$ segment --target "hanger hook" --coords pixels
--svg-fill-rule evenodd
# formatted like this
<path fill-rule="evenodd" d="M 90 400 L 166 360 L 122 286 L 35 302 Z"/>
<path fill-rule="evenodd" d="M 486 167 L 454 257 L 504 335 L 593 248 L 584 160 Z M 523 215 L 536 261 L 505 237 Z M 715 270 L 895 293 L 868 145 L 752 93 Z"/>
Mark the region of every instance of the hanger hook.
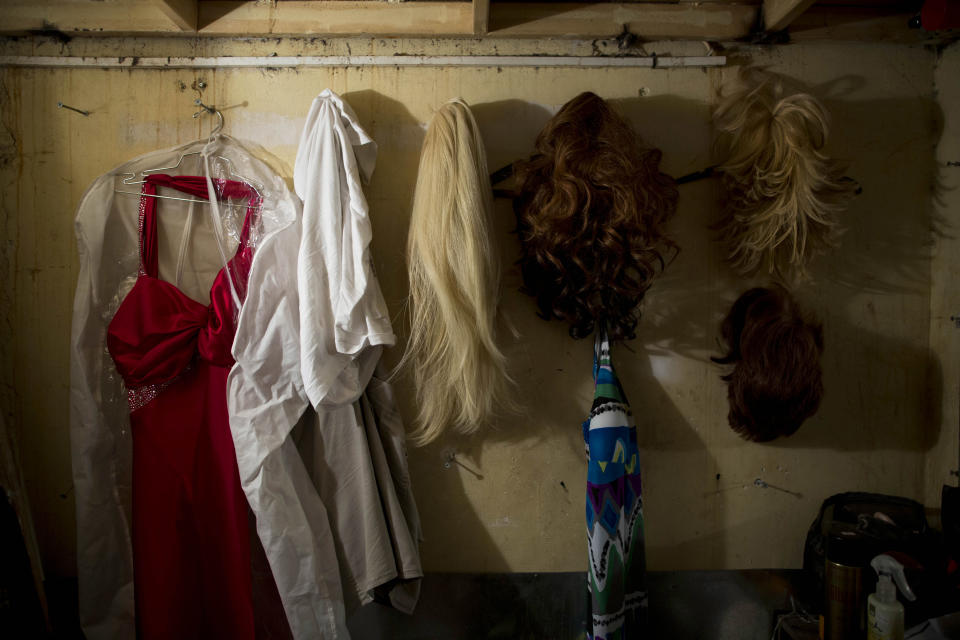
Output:
<path fill-rule="evenodd" d="M 224 118 L 220 110 L 213 111 L 218 118 L 218 124 L 213 130 L 210 135 L 211 137 L 219 134 L 222 130 L 224 126 Z"/>
<path fill-rule="evenodd" d="M 220 133 L 224 126 L 224 118 L 220 110 L 219 110 L 214 107 L 206 105 L 198 98 L 193 103 L 201 107 L 201 110 L 193 114 L 193 118 L 196 118 L 206 112 L 218 116 L 218 125 L 211 131 L 210 136 L 212 137 Z"/>

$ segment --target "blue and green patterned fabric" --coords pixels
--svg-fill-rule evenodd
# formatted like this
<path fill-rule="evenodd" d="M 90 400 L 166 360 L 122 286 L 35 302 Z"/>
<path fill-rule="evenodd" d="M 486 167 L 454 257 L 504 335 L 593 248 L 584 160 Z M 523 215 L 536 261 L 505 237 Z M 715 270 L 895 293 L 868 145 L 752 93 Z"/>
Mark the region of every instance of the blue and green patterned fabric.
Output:
<path fill-rule="evenodd" d="M 609 342 L 604 331 L 598 331 L 594 357 L 594 399 L 589 418 L 582 424 L 588 463 L 586 501 L 586 516 L 589 557 L 588 581 L 590 618 L 587 632 L 590 640 L 631 640 L 643 637 L 647 607 L 646 574 L 640 468 L 635 424 L 625 395 L 612 365 Z"/>

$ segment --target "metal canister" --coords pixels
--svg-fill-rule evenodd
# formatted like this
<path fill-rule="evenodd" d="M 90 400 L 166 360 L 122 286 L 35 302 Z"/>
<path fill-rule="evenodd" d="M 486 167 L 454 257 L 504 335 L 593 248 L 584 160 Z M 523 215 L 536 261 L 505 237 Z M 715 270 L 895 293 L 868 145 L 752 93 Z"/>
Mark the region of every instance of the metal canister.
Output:
<path fill-rule="evenodd" d="M 831 530 L 827 542 L 824 582 L 825 593 L 823 629 L 823 640 L 864 640 L 866 636 L 864 582 L 863 577 L 869 555 L 855 528 L 847 525 L 836 524 Z"/>

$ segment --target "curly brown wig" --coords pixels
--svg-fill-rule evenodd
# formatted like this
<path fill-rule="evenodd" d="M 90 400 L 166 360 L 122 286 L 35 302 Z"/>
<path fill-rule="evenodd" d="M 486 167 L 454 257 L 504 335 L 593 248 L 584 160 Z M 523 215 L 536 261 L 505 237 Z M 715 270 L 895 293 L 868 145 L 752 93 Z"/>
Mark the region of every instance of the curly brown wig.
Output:
<path fill-rule="evenodd" d="M 566 321 L 572 338 L 588 337 L 598 325 L 605 328 L 611 340 L 633 339 L 639 318 L 639 306 L 654 277 L 665 265 L 664 253 L 677 247 L 663 232 L 664 223 L 675 212 L 678 195 L 674 180 L 658 170 L 662 152 L 645 146 L 623 118 L 616 114 L 603 99 L 587 91 L 572 99 L 548 122 L 535 141 L 537 154 L 515 168 L 520 188 L 514 204 L 522 250 L 520 262 L 525 292 L 535 297 L 541 317 Z"/>
<path fill-rule="evenodd" d="M 818 410 L 823 392 L 820 358 L 823 350 L 822 329 L 820 323 L 808 321 L 788 291 L 778 286 L 771 288 L 753 288 L 742 294 L 732 307 L 722 326 L 722 335 L 728 350 L 726 356 L 711 358 L 717 363 L 734 365 L 732 372 L 721 377 L 728 385 L 729 414 L 728 420 L 731 427 L 747 440 L 762 442 L 793 434 L 803 422 Z"/>

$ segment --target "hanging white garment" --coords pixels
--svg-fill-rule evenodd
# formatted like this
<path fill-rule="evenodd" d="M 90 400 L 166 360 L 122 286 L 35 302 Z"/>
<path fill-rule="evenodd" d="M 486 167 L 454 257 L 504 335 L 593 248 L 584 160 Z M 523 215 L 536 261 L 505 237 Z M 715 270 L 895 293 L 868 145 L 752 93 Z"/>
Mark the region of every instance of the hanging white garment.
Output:
<path fill-rule="evenodd" d="M 418 548 L 420 526 L 407 472 L 403 429 L 388 384 L 374 373 L 383 346 L 395 343 L 387 310 L 372 268 L 370 252 L 371 227 L 359 177 L 370 178 L 377 150 L 348 106 L 331 91 L 324 91 L 312 104 L 299 146 L 295 170 L 295 189 L 303 201 L 303 217 L 260 245 L 249 276 L 249 294 L 240 314 L 233 352 L 237 362 L 228 379 L 228 402 L 241 480 L 295 638 L 349 638 L 345 623 L 347 610 L 381 596 L 398 609 L 411 612 L 417 600 L 421 572 Z"/>
<path fill-rule="evenodd" d="M 135 637 L 131 519 L 132 456 L 128 396 L 106 347 L 107 326 L 139 275 L 140 185 L 124 183 L 124 178 L 140 179 L 143 171 L 207 177 L 209 200 L 176 194 L 178 199 L 164 199 L 158 230 L 164 241 L 160 243 L 159 272 L 163 280 L 170 282 L 195 300 L 208 301 L 210 283 L 236 249 L 246 209 L 218 201 L 211 180 L 226 179 L 243 181 L 255 186 L 262 199 L 259 222 L 252 227 L 248 245 L 253 249 L 299 219 L 299 204 L 282 179 L 241 144 L 225 135 L 176 148 L 150 153 L 126 163 L 95 180 L 82 197 L 75 219 L 79 256 L 79 276 L 75 297 L 71 339 L 70 433 L 77 520 L 77 544 L 80 622 L 88 640 L 128 640 Z M 183 229 L 179 252 L 174 238 Z M 236 304 L 240 300 L 231 280 L 232 295 Z"/>

